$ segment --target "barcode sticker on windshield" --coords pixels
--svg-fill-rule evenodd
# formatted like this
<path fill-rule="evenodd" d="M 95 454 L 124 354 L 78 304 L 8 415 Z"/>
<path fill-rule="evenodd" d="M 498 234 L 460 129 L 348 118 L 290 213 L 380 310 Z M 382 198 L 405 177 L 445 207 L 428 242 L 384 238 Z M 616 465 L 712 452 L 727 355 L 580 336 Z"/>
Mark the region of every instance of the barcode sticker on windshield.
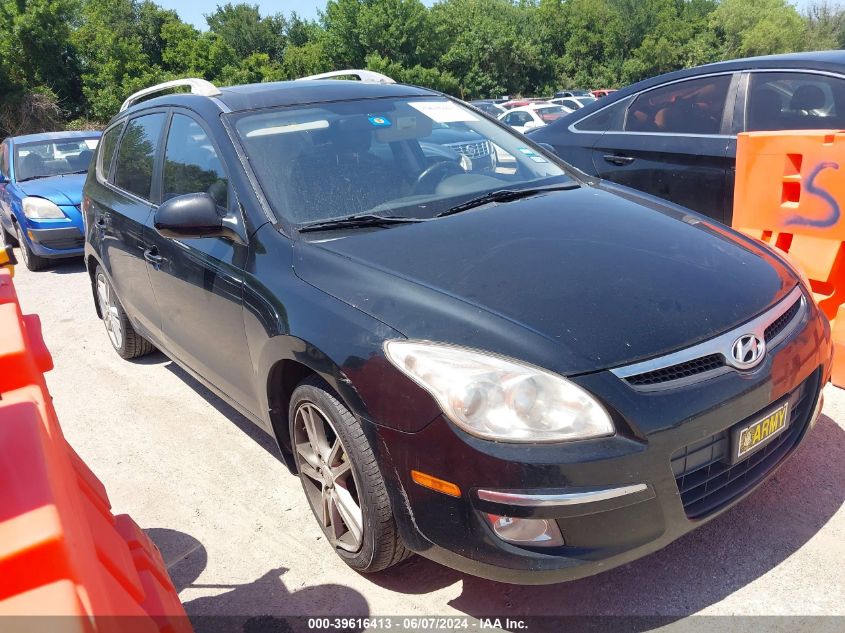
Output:
<path fill-rule="evenodd" d="M 530 159 L 535 162 L 542 163 L 547 163 L 548 161 L 540 155 L 533 150 L 529 148 L 518 148 L 520 152 L 521 152 Z"/>
<path fill-rule="evenodd" d="M 441 101 L 432 101 L 410 102 L 407 104 L 436 122 L 441 123 L 464 122 L 475 121 L 480 120 L 468 110 L 461 107 L 450 101 L 445 100 Z"/>

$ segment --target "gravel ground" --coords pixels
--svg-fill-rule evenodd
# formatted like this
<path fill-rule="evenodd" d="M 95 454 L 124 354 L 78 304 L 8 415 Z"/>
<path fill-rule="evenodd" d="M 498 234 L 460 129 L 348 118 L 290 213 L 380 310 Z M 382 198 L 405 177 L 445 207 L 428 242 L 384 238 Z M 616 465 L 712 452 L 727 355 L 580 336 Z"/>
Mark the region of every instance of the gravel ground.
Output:
<path fill-rule="evenodd" d="M 15 280 L 24 312 L 40 314 L 45 338 L 56 363 L 47 380 L 67 438 L 108 489 L 115 513 L 130 513 L 159 545 L 187 611 L 192 617 L 208 615 L 457 616 L 517 618 L 527 614 L 664 616 L 688 629 L 709 619 L 682 620 L 688 615 L 845 615 L 845 391 L 828 385 L 824 414 L 808 441 L 777 474 L 744 503 L 659 552 L 624 567 L 572 583 L 541 587 L 516 587 L 473 578 L 416 557 L 381 575 L 366 578 L 351 571 L 331 552 L 311 514 L 297 479 L 289 474 L 277 456 L 273 441 L 158 352 L 137 362 L 124 362 L 114 353 L 95 311 L 83 264 L 71 261 L 35 275 L 19 265 Z M 761 620 L 731 620 L 731 629 L 761 629 Z M 844 630 L 845 619 L 813 619 L 812 631 L 825 624 Z M 789 630 L 806 628 L 790 621 Z M 646 621 L 633 628 L 652 628 Z"/>

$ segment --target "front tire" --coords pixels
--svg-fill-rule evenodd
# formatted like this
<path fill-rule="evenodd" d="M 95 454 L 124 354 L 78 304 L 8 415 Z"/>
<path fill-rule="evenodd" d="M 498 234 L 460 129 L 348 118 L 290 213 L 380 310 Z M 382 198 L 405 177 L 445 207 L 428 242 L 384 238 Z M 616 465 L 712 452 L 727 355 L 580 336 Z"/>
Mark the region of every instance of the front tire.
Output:
<path fill-rule="evenodd" d="M 135 331 L 109 281 L 101 267 L 97 266 L 95 278 L 97 297 L 101 316 L 113 347 L 121 357 L 128 360 L 146 355 L 155 350 L 154 346 Z"/>
<path fill-rule="evenodd" d="M 23 234 L 23 232 L 19 224 L 16 224 L 17 241 L 20 247 L 21 258 L 28 270 L 35 272 L 42 270 L 49 265 L 50 260 L 34 253 L 30 248 Z"/>
<path fill-rule="evenodd" d="M 326 537 L 336 552 L 351 568 L 364 573 L 379 572 L 398 563 L 411 554 L 399 537 L 384 482 L 370 444 L 356 418 L 339 400 L 325 381 L 315 375 L 302 381 L 293 392 L 289 410 L 290 432 L 297 470 L 310 505 Z"/>

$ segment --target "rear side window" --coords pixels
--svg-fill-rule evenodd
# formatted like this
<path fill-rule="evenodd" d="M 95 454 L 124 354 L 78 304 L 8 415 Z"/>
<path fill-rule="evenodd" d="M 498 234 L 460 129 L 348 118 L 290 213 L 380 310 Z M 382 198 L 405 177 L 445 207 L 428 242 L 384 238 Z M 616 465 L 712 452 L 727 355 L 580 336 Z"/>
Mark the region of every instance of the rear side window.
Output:
<path fill-rule="evenodd" d="M 845 123 L 845 80 L 836 77 L 806 73 L 791 73 L 787 72 L 767 73 L 760 72 L 751 74 L 746 111 L 746 130 L 753 131 L 842 128 Z"/>
<path fill-rule="evenodd" d="M 642 93 L 636 97 L 628 111 L 625 123 L 625 131 L 684 134 L 720 134 L 722 119 L 731 78 L 731 74 L 726 74 L 677 82 Z"/>
<path fill-rule="evenodd" d="M 185 115 L 175 114 L 172 118 L 166 146 L 163 191 L 163 200 L 190 193 L 209 193 L 221 208 L 226 208 L 228 201 L 228 181 L 221 162 L 211 140 L 200 125 L 193 119 Z"/>
<path fill-rule="evenodd" d="M 166 113 L 156 113 L 138 117 L 129 121 L 120 142 L 115 169 L 114 184 L 120 188 L 147 200 L 151 199 L 151 190 L 154 161 L 162 127 L 166 117 Z"/>
<path fill-rule="evenodd" d="M 102 137 L 101 148 L 99 153 L 97 169 L 101 179 L 108 180 L 110 173 L 113 158 L 121 132 L 123 128 L 123 123 L 122 123 L 106 131 Z"/>

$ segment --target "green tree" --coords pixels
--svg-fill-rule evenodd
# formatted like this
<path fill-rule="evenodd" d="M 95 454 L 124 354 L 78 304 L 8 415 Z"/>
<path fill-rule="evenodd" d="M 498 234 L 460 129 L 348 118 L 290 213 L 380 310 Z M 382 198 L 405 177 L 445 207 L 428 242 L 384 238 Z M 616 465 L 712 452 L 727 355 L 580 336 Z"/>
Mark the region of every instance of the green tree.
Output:
<path fill-rule="evenodd" d="M 64 108 L 71 112 L 75 111 L 81 92 L 76 53 L 71 43 L 72 28 L 78 9 L 77 0 L 0 0 L 0 88 L 5 96 L 18 96 L 31 91 L 37 91 L 45 95 L 52 94 Z"/>
<path fill-rule="evenodd" d="M 845 48 L 845 12 L 840 5 L 823 0 L 819 0 L 806 7 L 804 17 L 807 23 L 807 41 L 817 50 Z"/>
<path fill-rule="evenodd" d="M 152 63 L 145 51 L 145 41 L 139 26 L 139 4 L 131 0 L 85 0 L 82 9 L 80 26 L 73 31 L 72 40 L 79 54 L 87 114 L 97 120 L 106 121 L 116 114 L 122 101 L 132 92 L 165 79 L 166 75 L 159 66 Z"/>
<path fill-rule="evenodd" d="M 722 58 L 735 58 L 803 50 L 806 40 L 806 23 L 794 7 L 785 0 L 723 0 L 713 13 L 711 24 L 723 41 L 722 48 Z"/>
<path fill-rule="evenodd" d="M 248 58 L 256 53 L 263 53 L 274 59 L 280 59 L 286 43 L 285 32 L 286 22 L 283 16 L 279 15 L 262 17 L 257 5 L 227 3 L 223 6 L 218 5 L 214 12 L 205 17 L 210 31 L 218 36 L 226 46 L 232 50 L 236 61 Z"/>
<path fill-rule="evenodd" d="M 436 41 L 440 42 L 445 51 L 437 65 L 438 69 L 456 77 L 460 83 L 459 95 L 465 98 L 493 95 L 531 93 L 548 83 L 553 74 L 549 59 L 530 32 L 533 25 L 530 18 L 533 5 L 518 6 L 506 0 L 444 0 L 431 8 Z"/>

